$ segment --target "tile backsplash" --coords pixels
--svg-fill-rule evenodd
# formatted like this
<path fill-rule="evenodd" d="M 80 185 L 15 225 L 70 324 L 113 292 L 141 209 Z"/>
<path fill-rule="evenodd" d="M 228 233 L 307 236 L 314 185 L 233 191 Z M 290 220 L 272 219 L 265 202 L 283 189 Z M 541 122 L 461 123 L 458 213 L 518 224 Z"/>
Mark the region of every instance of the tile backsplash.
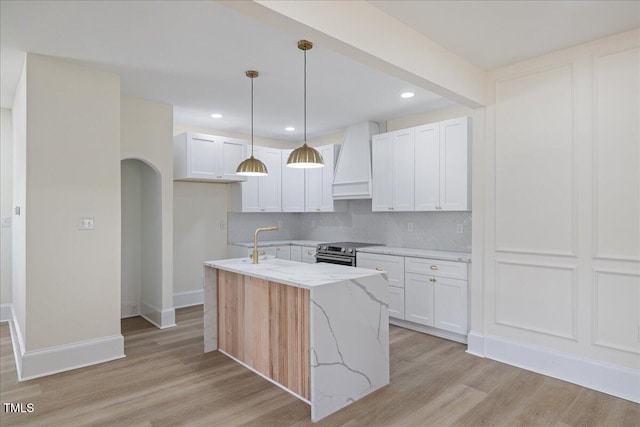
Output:
<path fill-rule="evenodd" d="M 467 252 L 471 251 L 472 212 L 371 212 L 371 199 L 366 200 L 349 200 L 347 212 L 327 213 L 228 213 L 228 242 L 252 241 L 255 228 L 270 225 L 279 225 L 280 231 L 261 234 L 262 240 L 285 240 L 289 239 L 339 241 L 353 241 L 383 244 L 389 246 Z M 461 233 L 458 232 L 458 225 L 462 226 Z"/>

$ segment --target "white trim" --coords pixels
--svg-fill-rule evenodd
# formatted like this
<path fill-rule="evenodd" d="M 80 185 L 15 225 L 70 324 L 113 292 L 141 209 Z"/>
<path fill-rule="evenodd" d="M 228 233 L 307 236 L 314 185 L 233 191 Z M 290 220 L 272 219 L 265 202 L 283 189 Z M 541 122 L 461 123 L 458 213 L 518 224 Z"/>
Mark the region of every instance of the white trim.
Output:
<path fill-rule="evenodd" d="M 0 322 L 9 322 L 13 320 L 13 307 L 11 303 L 7 303 L 9 304 L 0 304 Z"/>
<path fill-rule="evenodd" d="M 198 289 L 200 290 L 181 292 L 173 294 L 173 304 L 174 308 L 180 308 L 204 304 L 204 289 Z"/>
<path fill-rule="evenodd" d="M 468 347 L 466 352 L 470 354 L 474 355 L 478 357 L 485 357 L 484 343 L 484 339 L 482 335 L 476 332 L 472 331 L 468 335 Z"/>
<path fill-rule="evenodd" d="M 152 324 L 160 329 L 163 329 L 176 326 L 175 319 L 175 311 L 173 307 L 165 309 L 161 309 L 157 307 L 147 303 L 142 302 L 142 313 L 139 315 Z"/>
<path fill-rule="evenodd" d="M 579 385 L 634 402 L 640 403 L 640 370 L 634 369 L 577 356 L 545 348 L 518 343 L 501 337 L 473 333 L 473 348 L 467 351 L 472 354 L 484 347 L 484 356 L 501 362 Z"/>
<path fill-rule="evenodd" d="M 422 325 L 408 321 L 403 320 L 389 317 L 389 322 L 390 324 L 419 332 L 428 334 L 458 342 L 463 344 L 467 344 L 467 337 L 464 335 L 448 331 L 441 329 L 428 326 Z"/>
<path fill-rule="evenodd" d="M 307 404 L 311 406 L 311 402 L 300 395 L 287 388 L 283 385 L 277 382 L 271 378 L 261 373 L 245 363 L 239 360 L 227 353 L 223 350 L 218 349 L 218 351 L 236 362 L 241 365 L 255 373 L 268 381 L 282 389 Z"/>

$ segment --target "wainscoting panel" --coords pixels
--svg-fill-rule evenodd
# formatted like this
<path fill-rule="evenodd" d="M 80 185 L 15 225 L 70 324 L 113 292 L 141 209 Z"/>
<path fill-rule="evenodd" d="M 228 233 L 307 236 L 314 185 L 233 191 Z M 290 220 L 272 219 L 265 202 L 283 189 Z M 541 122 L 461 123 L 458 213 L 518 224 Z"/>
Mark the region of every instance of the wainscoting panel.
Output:
<path fill-rule="evenodd" d="M 636 274 L 595 270 L 593 277 L 593 343 L 605 347 L 640 354 L 640 274 Z"/>
<path fill-rule="evenodd" d="M 576 255 L 576 200 L 574 184 L 573 121 L 573 68 L 570 64 L 548 70 L 497 82 L 495 87 L 496 91 L 496 207 L 496 250 L 523 253 L 537 253 L 553 255 Z"/>
<path fill-rule="evenodd" d="M 525 330 L 562 338 L 577 340 L 577 277 L 575 267 L 569 266 L 524 263 L 502 260 L 496 260 L 495 320 L 497 324 L 514 327 Z"/>

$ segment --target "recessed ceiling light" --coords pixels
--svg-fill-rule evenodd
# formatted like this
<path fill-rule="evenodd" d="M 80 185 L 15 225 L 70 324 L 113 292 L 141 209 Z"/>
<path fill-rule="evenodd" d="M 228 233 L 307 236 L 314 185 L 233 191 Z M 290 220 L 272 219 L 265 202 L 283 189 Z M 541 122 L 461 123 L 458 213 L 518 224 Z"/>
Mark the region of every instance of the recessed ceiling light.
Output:
<path fill-rule="evenodd" d="M 405 92 L 400 95 L 403 98 L 412 98 L 415 94 L 412 92 Z"/>
<path fill-rule="evenodd" d="M 215 119 L 218 119 L 223 117 L 222 114 L 217 113 L 213 113 L 212 115 L 211 113 L 211 117 Z"/>
<path fill-rule="evenodd" d="M 289 126 L 285 128 L 285 132 L 286 131 L 290 132 L 295 131 L 295 128 L 290 126 Z"/>

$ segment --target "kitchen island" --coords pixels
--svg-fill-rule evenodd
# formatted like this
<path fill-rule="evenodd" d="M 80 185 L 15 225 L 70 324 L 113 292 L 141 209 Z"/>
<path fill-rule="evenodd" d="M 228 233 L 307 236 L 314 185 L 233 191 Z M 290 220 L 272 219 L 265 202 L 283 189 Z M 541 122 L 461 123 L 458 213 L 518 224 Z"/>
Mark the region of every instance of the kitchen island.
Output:
<path fill-rule="evenodd" d="M 261 260 L 257 265 L 246 258 L 205 262 L 204 352 L 218 350 L 311 405 L 311 421 L 317 421 L 369 394 L 389 383 L 388 282 L 386 274 L 373 270 L 322 263 L 308 264 L 278 259 Z"/>

